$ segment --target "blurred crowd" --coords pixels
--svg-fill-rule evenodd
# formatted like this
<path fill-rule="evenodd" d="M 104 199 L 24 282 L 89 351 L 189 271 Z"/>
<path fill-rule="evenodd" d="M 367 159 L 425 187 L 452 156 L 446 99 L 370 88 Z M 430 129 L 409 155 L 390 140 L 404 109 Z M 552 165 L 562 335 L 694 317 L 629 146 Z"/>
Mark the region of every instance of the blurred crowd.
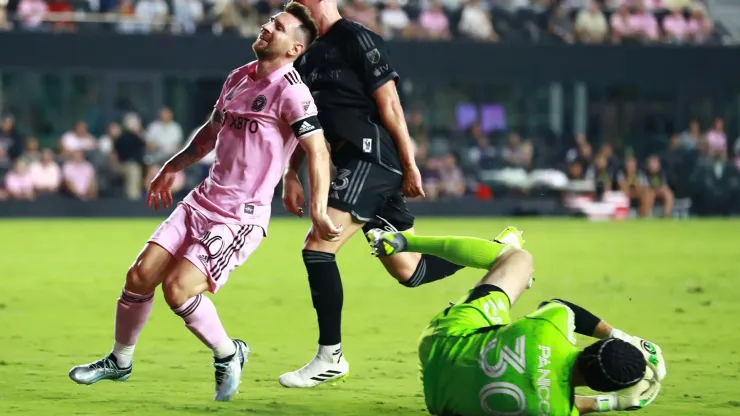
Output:
<path fill-rule="evenodd" d="M 423 110 L 410 109 L 407 119 L 428 200 L 451 199 L 469 196 L 484 200 L 507 195 L 578 194 L 591 194 L 597 199 L 607 191 L 620 191 L 629 197 L 636 212 L 643 216 L 653 216 L 655 206 L 662 206 L 664 216 L 672 215 L 675 201 L 693 201 L 692 211 L 703 214 L 727 214 L 740 208 L 740 138 L 733 140 L 727 137 L 721 117 L 703 125 L 701 120 L 690 120 L 685 131 L 672 134 L 663 153 L 637 155 L 628 147 L 596 142 L 579 133 L 570 144 L 546 132 L 527 137 L 514 130 L 485 132 L 477 122 L 463 131 L 427 127 Z M 164 162 L 180 150 L 196 131 L 186 135 L 169 108 L 162 108 L 146 126 L 137 113 L 127 113 L 119 120 L 109 124 L 105 133 L 98 138 L 90 134 L 84 121 L 77 122 L 52 145 L 44 149 L 33 135 L 24 135 L 15 128 L 13 115 L 4 115 L 0 128 L 0 198 L 33 199 L 51 195 L 60 195 L 83 200 L 110 198 L 143 199 L 148 183 Z M 214 157 L 213 151 L 197 164 L 180 173 L 174 186 L 174 193 L 181 197 L 206 176 Z"/>
<path fill-rule="evenodd" d="M 389 38 L 444 40 L 454 38 L 463 38 L 493 42 L 619 43 L 707 43 L 720 42 L 714 23 L 702 1 L 698 0 L 339 0 L 343 15 Z M 282 0 L 0 0 L 0 30 L 69 32 L 91 30 L 111 30 L 126 34 L 169 33 L 182 35 L 205 34 L 231 35 L 252 37 L 257 35 L 261 24 L 280 9 Z"/>
<path fill-rule="evenodd" d="M 60 137 L 55 145 L 42 148 L 34 135 L 25 136 L 15 128 L 15 121 L 12 115 L 5 115 L 0 126 L 0 177 L 2 181 L 0 188 L 0 198 L 23 199 L 42 198 L 46 196 L 61 195 L 82 200 L 90 200 L 100 198 L 124 198 L 135 200 L 143 198 L 146 186 L 164 162 L 181 149 L 185 142 L 181 126 L 174 120 L 170 109 L 164 107 L 155 119 L 145 127 L 136 113 L 128 113 L 120 120 L 109 124 L 105 133 L 98 138 L 90 134 L 85 121 L 79 121 Z M 198 164 L 178 175 L 173 187 L 173 193 L 177 195 L 188 190 L 204 178 L 214 155 L 210 154 Z"/>
<path fill-rule="evenodd" d="M 726 136 L 723 119 L 718 118 L 703 125 L 700 120 L 690 120 L 685 131 L 671 134 L 662 153 L 638 154 L 628 146 L 590 140 L 583 134 L 576 135 L 570 145 L 562 146 L 560 140 L 550 133 L 534 134 L 530 139 L 515 131 L 485 133 L 477 123 L 458 137 L 451 138 L 425 130 L 421 111 L 413 111 L 408 119 L 410 130 L 417 144 L 416 157 L 421 168 L 428 199 L 460 197 L 464 195 L 474 195 L 479 199 L 490 199 L 504 195 L 537 195 L 558 194 L 566 198 L 575 195 L 588 195 L 597 201 L 608 191 L 620 191 L 628 197 L 636 214 L 644 217 L 673 215 L 676 208 L 704 215 L 723 215 L 740 213 L 740 138 L 732 140 Z"/>
<path fill-rule="evenodd" d="M 662 206 L 660 215 L 670 218 L 675 212 L 676 205 L 680 205 L 679 210 L 692 212 L 702 215 L 727 215 L 740 213 L 740 137 L 730 142 L 725 132 L 723 118 L 716 118 L 710 124 L 704 125 L 696 119 L 690 121 L 686 130 L 671 135 L 664 151 L 638 157 L 629 147 L 619 153 L 608 143 L 604 143 L 596 150 L 584 135 L 577 136 L 574 145 L 566 154 L 567 174 L 570 181 L 586 182 L 586 188 L 598 197 L 609 191 L 620 191 L 629 197 L 631 205 L 641 217 L 652 216 L 658 203 Z"/>

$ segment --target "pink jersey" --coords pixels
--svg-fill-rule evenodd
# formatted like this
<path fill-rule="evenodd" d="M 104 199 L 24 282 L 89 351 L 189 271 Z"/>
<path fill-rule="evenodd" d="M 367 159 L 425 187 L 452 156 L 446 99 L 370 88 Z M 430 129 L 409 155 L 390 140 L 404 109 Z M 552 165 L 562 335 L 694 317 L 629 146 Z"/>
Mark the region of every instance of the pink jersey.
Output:
<path fill-rule="evenodd" d="M 419 20 L 420 25 L 425 29 L 434 33 L 440 33 L 449 29 L 449 22 L 445 14 L 441 12 L 436 12 L 428 10 L 421 13 Z"/>
<path fill-rule="evenodd" d="M 95 181 L 95 171 L 93 165 L 87 161 L 67 161 L 62 168 L 62 176 L 65 181 L 69 182 L 70 186 L 77 192 L 85 193 Z"/>
<path fill-rule="evenodd" d="M 614 12 L 610 19 L 610 25 L 612 30 L 618 34 L 623 36 L 631 34 L 630 20 L 629 15 L 625 17 Z"/>
<path fill-rule="evenodd" d="M 33 181 L 31 176 L 28 172 L 20 174 L 12 171 L 6 175 L 5 180 L 5 186 L 7 191 L 12 195 L 18 195 L 34 191 Z"/>
<path fill-rule="evenodd" d="M 727 151 L 727 140 L 726 135 L 723 131 L 711 130 L 705 135 L 711 150 L 718 151 Z"/>
<path fill-rule="evenodd" d="M 670 37 L 675 39 L 682 40 L 689 35 L 689 27 L 688 23 L 684 17 L 680 14 L 672 14 L 663 18 L 663 29 Z"/>
<path fill-rule="evenodd" d="M 629 21 L 631 30 L 634 33 L 640 33 L 646 35 L 649 39 L 656 40 L 659 36 L 659 27 L 656 18 L 650 13 L 644 13 L 642 14 L 632 14 Z"/>
<path fill-rule="evenodd" d="M 708 39 L 711 33 L 712 26 L 710 21 L 705 18 L 698 19 L 691 17 L 687 23 L 689 35 L 694 37 L 694 40 L 698 43 L 702 43 Z"/>
<path fill-rule="evenodd" d="M 231 72 L 225 82 L 215 108 L 223 113 L 223 123 L 218 134 L 215 150 L 215 160 L 206 179 L 185 197 L 184 202 L 198 210 L 212 221 L 228 224 L 248 224 L 261 226 L 266 234 L 271 211 L 271 204 L 274 192 L 290 157 L 300 140 L 320 130 L 315 103 L 309 90 L 291 64 L 278 69 L 262 80 L 254 81 L 257 60 Z"/>

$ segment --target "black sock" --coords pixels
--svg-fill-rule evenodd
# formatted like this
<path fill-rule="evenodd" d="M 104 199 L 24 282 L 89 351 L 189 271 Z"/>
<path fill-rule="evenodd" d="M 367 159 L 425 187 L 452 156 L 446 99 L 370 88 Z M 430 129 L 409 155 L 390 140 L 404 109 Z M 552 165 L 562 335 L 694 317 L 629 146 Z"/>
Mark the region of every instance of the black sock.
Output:
<path fill-rule="evenodd" d="M 435 256 L 424 254 L 421 258 L 414 273 L 408 281 L 401 283 L 405 286 L 410 287 L 417 287 L 424 284 L 440 280 L 452 275 L 464 267 Z"/>
<path fill-rule="evenodd" d="M 310 250 L 303 250 L 302 254 L 308 277 L 313 305 L 316 310 L 318 320 L 320 345 L 334 345 L 341 343 L 341 317 L 343 302 L 343 289 L 340 274 L 335 259 L 335 254 Z"/>

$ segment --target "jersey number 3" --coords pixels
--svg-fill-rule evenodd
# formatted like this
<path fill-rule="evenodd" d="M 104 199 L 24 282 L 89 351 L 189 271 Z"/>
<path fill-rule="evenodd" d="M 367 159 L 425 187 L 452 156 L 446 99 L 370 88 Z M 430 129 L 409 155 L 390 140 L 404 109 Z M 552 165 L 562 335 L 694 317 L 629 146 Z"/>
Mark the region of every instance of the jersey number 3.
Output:
<path fill-rule="evenodd" d="M 526 401 L 524 393 L 520 387 L 512 383 L 501 381 L 495 381 L 484 386 L 479 394 L 481 408 L 488 414 L 495 416 L 515 416 L 524 415 L 526 411 Z M 525 335 L 516 338 L 513 348 L 505 344 L 501 349 L 498 362 L 492 365 L 488 361 L 488 353 L 495 350 L 500 342 L 500 338 L 495 338 L 486 345 L 481 352 L 479 360 L 480 367 L 487 376 L 496 380 L 510 370 L 523 375 L 526 367 L 525 348 Z M 494 400 L 494 402 L 513 404 L 513 409 L 506 411 L 502 411 L 495 409 L 491 409 L 488 403 L 491 396 L 507 396 L 510 400 Z"/>

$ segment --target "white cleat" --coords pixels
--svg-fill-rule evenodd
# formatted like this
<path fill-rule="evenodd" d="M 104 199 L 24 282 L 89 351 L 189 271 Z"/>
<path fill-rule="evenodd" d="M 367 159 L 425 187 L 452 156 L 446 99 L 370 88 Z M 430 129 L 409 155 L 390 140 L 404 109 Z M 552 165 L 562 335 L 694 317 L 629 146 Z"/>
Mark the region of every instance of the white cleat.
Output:
<path fill-rule="evenodd" d="M 344 359 L 341 348 L 338 349 L 333 352 L 324 351 L 325 347 L 319 346 L 319 349 L 315 357 L 308 364 L 296 371 L 286 373 L 280 376 L 278 381 L 282 386 L 290 388 L 307 388 L 314 387 L 321 384 L 343 380 L 349 376 L 349 363 Z"/>
<path fill-rule="evenodd" d="M 216 385 L 214 399 L 216 401 L 225 402 L 230 401 L 237 392 L 241 381 L 244 364 L 247 360 L 250 351 L 248 346 L 243 340 L 235 339 L 233 341 L 237 350 L 234 355 L 228 358 L 214 362 L 215 372 L 215 381 Z"/>

